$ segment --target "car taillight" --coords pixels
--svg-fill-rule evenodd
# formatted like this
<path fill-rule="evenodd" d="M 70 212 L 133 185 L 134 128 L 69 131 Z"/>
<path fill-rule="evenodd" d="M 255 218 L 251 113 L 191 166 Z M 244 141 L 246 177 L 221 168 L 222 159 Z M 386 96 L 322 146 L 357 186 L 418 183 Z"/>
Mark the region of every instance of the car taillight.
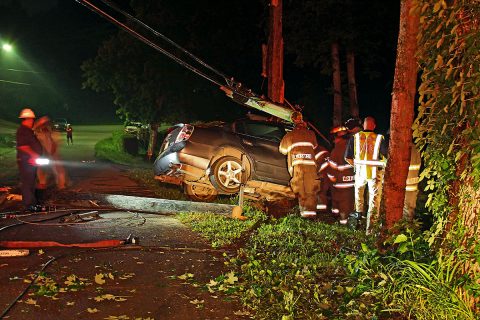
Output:
<path fill-rule="evenodd" d="M 175 142 L 176 143 L 187 140 L 189 139 L 193 132 L 194 128 L 192 125 L 186 124 L 185 124 L 177 136 Z"/>

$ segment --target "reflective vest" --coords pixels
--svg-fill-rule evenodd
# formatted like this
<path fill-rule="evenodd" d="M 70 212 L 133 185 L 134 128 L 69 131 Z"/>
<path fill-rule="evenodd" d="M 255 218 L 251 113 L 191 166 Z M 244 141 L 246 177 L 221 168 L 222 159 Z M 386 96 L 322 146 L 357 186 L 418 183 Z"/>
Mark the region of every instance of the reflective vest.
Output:
<path fill-rule="evenodd" d="M 378 167 L 383 168 L 386 164 L 385 159 L 380 159 L 380 150 L 381 144 L 384 138 L 383 135 L 368 131 L 362 131 L 354 134 L 354 157 L 355 173 L 367 179 L 372 179 L 376 177 L 376 172 Z"/>
<path fill-rule="evenodd" d="M 296 127 L 285 135 L 280 143 L 279 150 L 281 153 L 287 155 L 288 167 L 289 173 L 293 174 L 293 167 L 297 165 L 309 165 L 316 166 L 315 155 L 316 155 L 315 150 L 318 146 L 315 134 L 311 131 L 304 127 Z"/>

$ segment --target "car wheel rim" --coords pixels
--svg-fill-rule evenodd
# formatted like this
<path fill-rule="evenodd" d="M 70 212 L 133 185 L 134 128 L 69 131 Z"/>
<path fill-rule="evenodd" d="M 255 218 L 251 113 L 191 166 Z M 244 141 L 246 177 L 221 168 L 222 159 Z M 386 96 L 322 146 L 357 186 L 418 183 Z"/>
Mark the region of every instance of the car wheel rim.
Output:
<path fill-rule="evenodd" d="M 219 167 L 218 172 L 219 181 L 224 187 L 229 189 L 238 187 L 240 185 L 242 168 L 240 164 L 235 161 L 227 161 Z"/>

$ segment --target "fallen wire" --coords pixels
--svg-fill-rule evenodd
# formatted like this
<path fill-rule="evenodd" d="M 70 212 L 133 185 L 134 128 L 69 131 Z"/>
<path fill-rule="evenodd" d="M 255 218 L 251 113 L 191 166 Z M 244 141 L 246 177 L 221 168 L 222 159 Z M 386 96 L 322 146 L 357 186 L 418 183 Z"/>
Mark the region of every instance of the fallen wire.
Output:
<path fill-rule="evenodd" d="M 132 213 L 131 217 L 107 218 L 108 219 L 100 221 L 98 220 L 87 220 L 76 222 L 52 223 L 42 223 L 48 220 L 28 221 L 17 218 L 14 218 L 23 224 L 52 227 L 53 226 L 65 226 L 86 227 L 90 229 L 100 228 L 104 228 L 104 226 L 100 226 L 96 227 L 90 225 L 84 224 L 87 222 L 95 221 L 98 223 L 106 223 L 111 221 L 124 220 L 129 220 L 122 225 L 132 226 L 134 225 L 128 225 L 128 222 L 133 218 L 137 218 L 142 219 L 142 222 L 134 226 L 140 226 L 146 223 L 146 219 L 138 213 L 129 211 L 119 210 L 114 210 L 117 211 Z M 59 216 L 55 218 L 62 218 Z M 93 212 L 97 210 L 91 211 Z M 109 212 L 104 212 L 107 213 Z"/>

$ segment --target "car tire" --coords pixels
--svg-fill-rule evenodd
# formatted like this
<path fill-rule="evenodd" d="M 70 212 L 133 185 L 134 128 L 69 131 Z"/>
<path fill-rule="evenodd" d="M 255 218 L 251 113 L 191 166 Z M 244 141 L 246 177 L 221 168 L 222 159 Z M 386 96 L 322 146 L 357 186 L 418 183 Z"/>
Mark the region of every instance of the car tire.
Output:
<path fill-rule="evenodd" d="M 186 184 L 185 182 L 184 187 L 184 192 L 190 200 L 198 202 L 209 202 L 213 201 L 217 198 L 218 192 L 213 188 L 206 186 L 195 185 L 191 184 Z"/>
<path fill-rule="evenodd" d="M 226 156 L 219 159 L 212 165 L 209 178 L 213 186 L 222 193 L 233 194 L 239 192 L 240 185 L 241 181 L 242 167 L 241 160 L 235 157 L 231 156 Z"/>

